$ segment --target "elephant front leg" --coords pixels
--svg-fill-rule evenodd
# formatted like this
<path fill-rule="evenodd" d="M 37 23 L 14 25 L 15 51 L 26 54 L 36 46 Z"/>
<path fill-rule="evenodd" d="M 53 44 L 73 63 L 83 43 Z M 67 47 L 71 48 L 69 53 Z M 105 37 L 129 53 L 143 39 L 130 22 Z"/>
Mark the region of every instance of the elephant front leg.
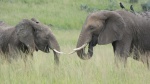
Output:
<path fill-rule="evenodd" d="M 149 66 L 150 60 L 150 52 L 147 52 L 141 55 L 141 60 L 146 67 L 147 65 L 147 67 L 150 71 L 150 64 Z"/>
<path fill-rule="evenodd" d="M 126 67 L 127 63 L 127 56 L 125 55 L 121 55 L 115 54 L 115 64 L 118 68 L 122 66 L 125 67 Z"/>
<path fill-rule="evenodd" d="M 150 56 L 148 54 L 147 57 L 147 67 L 149 71 L 150 69 L 150 64 L 149 66 L 150 60 Z"/>
<path fill-rule="evenodd" d="M 114 49 L 115 57 L 115 63 L 117 67 L 124 65 L 122 66 L 125 67 L 126 67 L 127 63 L 127 58 L 128 58 L 130 53 L 130 49 L 131 41 L 125 42 L 127 41 L 119 41 L 121 42 L 116 42 L 114 46 L 114 43 L 113 46 L 115 50 Z"/>

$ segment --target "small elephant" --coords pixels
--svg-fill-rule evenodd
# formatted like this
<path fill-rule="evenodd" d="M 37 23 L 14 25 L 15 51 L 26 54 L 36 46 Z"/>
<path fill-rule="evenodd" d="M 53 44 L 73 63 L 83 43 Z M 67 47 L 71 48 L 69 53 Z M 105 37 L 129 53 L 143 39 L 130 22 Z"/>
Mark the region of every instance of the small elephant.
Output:
<path fill-rule="evenodd" d="M 102 11 L 100 11 L 92 13 L 88 15 L 82 29 L 78 40 L 77 45 L 73 52 L 77 52 L 77 55 L 82 59 L 90 59 L 93 55 L 93 47 L 97 45 L 103 45 L 107 44 L 112 43 L 113 48 L 115 55 L 115 62 L 118 67 L 118 61 L 123 62 L 124 67 L 126 66 L 127 60 L 128 57 L 131 56 L 131 53 L 135 54 L 134 59 L 139 60 L 139 59 L 141 56 L 141 59 L 144 58 L 142 62 L 147 63 L 147 67 L 149 68 L 149 59 L 148 53 L 150 50 L 150 19 L 145 18 L 144 19 L 142 15 L 136 15 L 132 13 L 125 10 L 110 11 L 104 10 Z M 88 53 L 85 53 L 85 48 L 88 44 Z M 139 56 L 140 54 L 140 57 L 138 57 Z"/>
<path fill-rule="evenodd" d="M 33 57 L 33 53 L 36 49 L 36 51 L 40 50 L 44 52 L 49 53 L 49 49 L 53 50 L 54 54 L 54 59 L 56 64 L 59 64 L 59 54 L 63 52 L 60 52 L 60 47 L 55 37 L 49 27 L 41 23 L 37 20 L 34 18 L 30 19 L 32 20 L 26 19 L 24 19 L 20 22 L 14 27 L 9 26 L 3 22 L 0 22 L 0 48 L 1 54 L 4 54 L 7 59 L 14 58 L 13 55 L 14 54 L 19 54 L 24 53 L 25 55 L 25 59 L 27 54 L 31 54 Z"/>

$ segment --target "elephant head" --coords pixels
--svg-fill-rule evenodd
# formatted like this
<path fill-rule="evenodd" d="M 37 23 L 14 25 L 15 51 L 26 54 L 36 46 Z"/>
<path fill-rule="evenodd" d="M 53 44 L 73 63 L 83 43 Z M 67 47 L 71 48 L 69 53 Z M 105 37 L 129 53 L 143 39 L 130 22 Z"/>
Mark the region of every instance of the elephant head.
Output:
<path fill-rule="evenodd" d="M 125 28 L 125 24 L 123 19 L 119 14 L 119 13 L 112 11 L 100 11 L 98 12 L 97 12 L 89 14 L 83 26 L 77 43 L 76 49 L 74 49 L 74 52 L 77 52 L 77 55 L 82 59 L 90 59 L 92 57 L 93 53 L 93 47 L 97 45 L 97 44 L 102 45 L 114 42 L 114 41 L 121 40 L 123 36 L 123 28 Z M 85 53 L 85 48 L 88 44 L 88 53 Z"/>
<path fill-rule="evenodd" d="M 17 25 L 16 26 L 15 28 L 16 34 L 18 38 L 18 40 L 26 46 L 29 52 L 33 52 L 36 48 L 36 50 L 40 50 L 47 53 L 49 52 L 49 49 L 53 50 L 54 54 L 54 55 L 58 56 L 58 55 L 60 52 L 61 54 L 59 45 L 55 37 L 49 27 L 41 23 L 37 20 L 34 18 L 30 19 L 32 20 L 24 19 Z"/>

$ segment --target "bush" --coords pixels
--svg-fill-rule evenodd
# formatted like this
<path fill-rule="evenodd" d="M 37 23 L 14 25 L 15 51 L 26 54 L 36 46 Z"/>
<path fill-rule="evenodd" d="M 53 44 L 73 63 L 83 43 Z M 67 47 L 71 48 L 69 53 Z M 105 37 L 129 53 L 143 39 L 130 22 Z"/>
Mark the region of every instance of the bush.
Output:
<path fill-rule="evenodd" d="M 138 0 L 131 0 L 128 2 L 133 3 L 138 3 Z"/>
<path fill-rule="evenodd" d="M 150 9 L 150 1 L 146 2 L 148 3 L 141 4 L 141 6 L 144 12 L 145 11 L 149 11 Z"/>

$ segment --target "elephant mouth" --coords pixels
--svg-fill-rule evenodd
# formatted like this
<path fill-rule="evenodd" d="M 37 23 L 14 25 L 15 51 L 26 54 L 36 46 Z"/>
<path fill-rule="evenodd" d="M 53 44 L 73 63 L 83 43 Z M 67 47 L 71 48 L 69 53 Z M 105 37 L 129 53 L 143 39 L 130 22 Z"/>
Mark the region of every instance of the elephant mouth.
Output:
<path fill-rule="evenodd" d="M 50 47 L 52 46 L 48 44 L 46 45 L 43 46 L 45 47 L 41 46 L 37 46 L 36 44 L 35 49 L 36 51 L 40 50 L 46 53 L 49 53 L 51 49 L 52 50 L 56 53 L 59 54 L 65 54 L 62 52 L 57 50 L 57 48 Z"/>
<path fill-rule="evenodd" d="M 45 49 L 42 49 L 43 52 L 48 53 L 50 52 L 50 49 L 59 54 L 63 54 L 64 53 L 57 50 L 54 48 L 54 49 L 50 47 L 48 45 L 43 48 Z"/>

